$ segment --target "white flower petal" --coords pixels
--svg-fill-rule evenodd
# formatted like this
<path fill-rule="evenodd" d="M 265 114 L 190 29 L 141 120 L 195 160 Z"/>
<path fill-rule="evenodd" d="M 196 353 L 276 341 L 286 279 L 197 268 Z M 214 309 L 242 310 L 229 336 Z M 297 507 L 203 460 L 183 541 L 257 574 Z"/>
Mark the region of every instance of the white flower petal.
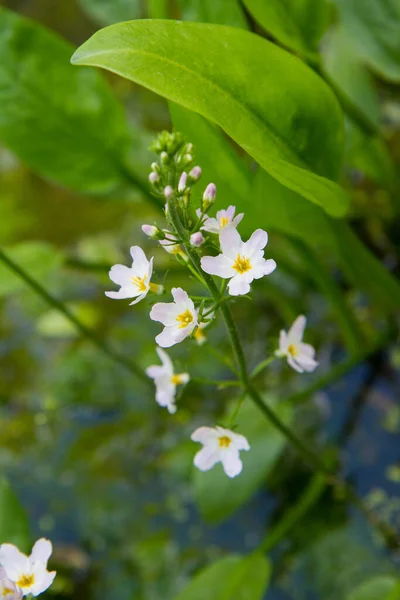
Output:
<path fill-rule="evenodd" d="M 39 577 L 35 578 L 35 583 L 31 586 L 30 590 L 33 596 L 36 596 L 42 593 L 49 588 L 53 581 L 56 575 L 56 571 L 50 572 L 45 571 Z"/>
<path fill-rule="evenodd" d="M 225 227 L 221 232 L 219 237 L 222 253 L 224 255 L 234 261 L 236 260 L 238 254 L 241 253 L 243 244 L 240 235 L 236 229 L 232 227 Z"/>
<path fill-rule="evenodd" d="M 158 345 L 163 348 L 167 348 L 171 347 L 177 343 L 176 335 L 176 331 L 171 327 L 165 327 L 161 333 L 156 336 L 155 340 Z"/>
<path fill-rule="evenodd" d="M 173 364 L 169 356 L 165 351 L 160 348 L 156 348 L 157 355 L 158 355 L 162 363 L 164 372 L 165 372 L 167 376 L 172 376 L 174 371 L 173 368 Z"/>
<path fill-rule="evenodd" d="M 205 444 L 213 440 L 213 441 L 217 440 L 218 433 L 215 428 L 214 428 L 204 426 L 197 429 L 193 432 L 191 436 L 191 440 L 195 442 L 199 442 Z"/>
<path fill-rule="evenodd" d="M 44 538 L 40 538 L 34 545 L 31 554 L 29 558 L 32 563 L 42 563 L 46 565 L 52 553 L 52 545 L 50 541 Z"/>
<path fill-rule="evenodd" d="M 136 304 L 142 300 L 147 296 L 148 290 L 147 291 L 139 295 L 134 301 L 129 304 L 131 306 Z"/>
<path fill-rule="evenodd" d="M 149 262 L 144 252 L 141 247 L 137 246 L 132 246 L 130 249 L 130 253 L 133 260 L 132 268 L 135 268 L 135 270 L 143 270 L 147 271 L 149 267 Z"/>
<path fill-rule="evenodd" d="M 301 342 L 299 345 L 299 350 L 300 354 L 310 358 L 314 360 L 315 354 L 315 350 L 313 346 L 312 345 Z"/>
<path fill-rule="evenodd" d="M 179 308 L 172 303 L 156 303 L 152 308 L 150 312 L 150 318 L 155 321 L 159 321 L 166 326 L 171 326 L 176 324 L 176 318 L 179 313 Z"/>
<path fill-rule="evenodd" d="M 132 269 L 124 265 L 118 264 L 112 266 L 109 272 L 109 277 L 114 283 L 118 285 L 123 286 L 131 284 L 131 279 L 133 274 Z"/>
<path fill-rule="evenodd" d="M 288 346 L 288 340 L 287 333 L 285 330 L 281 330 L 280 332 L 279 341 L 279 350 L 282 354 L 286 354 Z"/>
<path fill-rule="evenodd" d="M 0 580 L 5 579 L 7 576 L 5 569 L 1 566 L 0 567 Z"/>
<path fill-rule="evenodd" d="M 250 446 L 247 439 L 243 436 L 243 435 L 232 432 L 230 434 L 234 444 L 237 449 L 240 450 L 248 451 L 250 450 Z"/>
<path fill-rule="evenodd" d="M 204 222 L 202 229 L 211 233 L 219 233 L 220 229 L 218 221 L 214 218 L 207 218 Z"/>
<path fill-rule="evenodd" d="M 176 390 L 176 386 L 169 382 L 165 386 L 165 382 L 162 387 L 158 386 L 156 393 L 156 400 L 159 405 L 163 407 L 166 407 L 174 403 L 175 399 Z"/>
<path fill-rule="evenodd" d="M 244 216 L 244 213 L 239 213 L 232 221 L 232 226 L 236 228 L 240 223 L 242 220 Z"/>
<path fill-rule="evenodd" d="M 0 597 L 3 600 L 22 600 L 23 595 L 21 590 L 16 586 L 14 582 L 6 578 L 0 577 Z"/>
<path fill-rule="evenodd" d="M 239 451 L 235 448 L 230 448 L 222 453 L 221 460 L 225 472 L 230 478 L 234 478 L 241 473 L 243 466 L 242 462 L 239 456 Z"/>
<path fill-rule="evenodd" d="M 164 370 L 162 366 L 156 365 L 152 365 L 147 368 L 145 372 L 146 372 L 147 376 L 153 379 L 157 379 L 163 376 L 164 374 Z"/>
<path fill-rule="evenodd" d="M 304 315 L 299 315 L 296 319 L 292 325 L 288 333 L 288 340 L 289 344 L 295 344 L 300 343 L 302 339 L 304 334 L 304 330 L 306 325 L 306 319 Z"/>
<path fill-rule="evenodd" d="M 244 295 L 249 293 L 251 288 L 246 278 L 240 275 L 236 275 L 236 276 L 232 278 L 228 284 L 228 290 L 230 295 L 235 296 Z"/>
<path fill-rule="evenodd" d="M 106 291 L 105 294 L 108 297 L 112 299 L 124 299 L 136 297 L 139 293 L 136 286 L 130 285 L 128 286 L 130 287 L 121 287 L 117 292 L 115 291 Z"/>
<path fill-rule="evenodd" d="M 194 460 L 194 465 L 199 469 L 204 472 L 210 470 L 216 464 L 220 461 L 220 454 L 217 449 L 213 447 L 205 446 L 195 455 Z"/>
<path fill-rule="evenodd" d="M 175 302 L 178 304 L 178 303 L 182 303 L 187 304 L 189 301 L 188 293 L 181 288 L 172 288 L 171 292 Z"/>
<path fill-rule="evenodd" d="M 310 372 L 314 371 L 316 367 L 317 367 L 319 363 L 311 358 L 300 354 L 300 355 L 295 357 L 297 358 L 295 359 L 298 364 L 303 370 L 303 371 Z"/>
<path fill-rule="evenodd" d="M 300 373 L 303 373 L 304 371 L 304 370 L 300 364 L 293 358 L 291 354 L 288 354 L 287 357 L 287 361 L 290 366 L 295 370 Z"/>
<path fill-rule="evenodd" d="M 225 213 L 225 214 L 221 216 L 225 216 L 229 218 L 229 221 L 232 221 L 234 217 L 236 209 L 236 207 L 232 205 L 231 205 L 225 210 L 227 211 L 219 211 Z M 217 212 L 217 216 L 218 218 L 218 214 Z"/>
<path fill-rule="evenodd" d="M 26 555 L 19 551 L 17 547 L 12 544 L 6 544 L 8 543 L 0 545 L 0 563 L 5 570 L 8 578 L 14 581 L 18 580 L 20 574 L 29 571 L 30 565 L 29 559 Z"/>
<path fill-rule="evenodd" d="M 222 278 L 229 278 L 233 276 L 235 272 L 232 268 L 232 260 L 221 254 L 215 257 L 207 256 L 201 258 L 201 268 L 207 273 L 212 275 L 216 275 Z"/>
<path fill-rule="evenodd" d="M 250 238 L 245 244 L 245 251 L 246 255 L 250 257 L 256 252 L 264 249 L 268 242 L 268 233 L 261 229 L 256 229 L 258 230 L 254 231 Z"/>

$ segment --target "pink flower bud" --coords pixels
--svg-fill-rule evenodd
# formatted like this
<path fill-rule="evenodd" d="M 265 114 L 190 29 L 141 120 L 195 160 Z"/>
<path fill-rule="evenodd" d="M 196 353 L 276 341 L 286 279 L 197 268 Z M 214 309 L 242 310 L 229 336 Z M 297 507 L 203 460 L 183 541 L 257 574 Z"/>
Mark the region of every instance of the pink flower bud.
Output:
<path fill-rule="evenodd" d="M 153 171 L 149 175 L 149 179 L 150 183 L 154 184 L 155 183 L 158 181 L 159 181 L 159 177 L 158 173 L 157 173 Z"/>
<path fill-rule="evenodd" d="M 183 172 L 180 178 L 178 185 L 178 190 L 179 192 L 183 192 L 186 188 L 187 181 L 187 177 L 188 177 L 186 172 Z"/>
<path fill-rule="evenodd" d="M 209 183 L 211 184 L 208 184 L 204 192 L 203 197 L 203 201 L 210 202 L 208 203 L 213 203 L 215 199 L 216 195 L 216 187 L 214 183 Z"/>
<path fill-rule="evenodd" d="M 173 190 L 172 186 L 169 185 L 165 187 L 164 191 L 164 195 L 168 201 L 173 195 Z"/>
<path fill-rule="evenodd" d="M 144 233 L 151 238 L 156 239 L 158 230 L 157 227 L 146 224 L 143 224 L 141 228 Z"/>
<path fill-rule="evenodd" d="M 201 232 L 194 232 L 190 237 L 190 242 L 192 246 L 198 247 L 202 245 L 205 241 L 205 239 Z"/>
<path fill-rule="evenodd" d="M 194 166 L 196 167 L 192 168 L 189 174 L 189 176 L 192 180 L 197 181 L 198 181 L 201 176 L 202 171 L 200 166 Z"/>

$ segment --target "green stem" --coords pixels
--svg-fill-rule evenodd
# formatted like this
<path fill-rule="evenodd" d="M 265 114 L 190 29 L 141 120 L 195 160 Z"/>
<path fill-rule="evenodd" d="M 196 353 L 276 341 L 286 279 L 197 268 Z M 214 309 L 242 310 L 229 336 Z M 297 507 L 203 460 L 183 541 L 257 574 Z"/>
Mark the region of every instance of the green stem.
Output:
<path fill-rule="evenodd" d="M 250 379 L 252 379 L 268 366 L 277 358 L 274 354 L 257 365 L 253 370 L 250 375 Z"/>
<path fill-rule="evenodd" d="M 242 385 L 241 381 L 237 380 L 214 380 L 206 379 L 199 377 L 195 377 L 190 379 L 191 382 L 196 383 L 207 385 L 215 385 L 219 387 L 238 387 Z"/>
<path fill-rule="evenodd" d="M 142 380 L 149 388 L 152 387 L 152 383 L 141 368 L 125 357 L 116 352 L 111 348 L 102 340 L 97 337 L 94 332 L 88 328 L 60 301 L 54 297 L 34 279 L 28 273 L 16 263 L 0 248 L 0 260 L 22 280 L 46 302 L 64 316 L 75 328 L 80 334 L 88 339 L 100 350 L 111 359 L 128 369 L 132 373 Z"/>

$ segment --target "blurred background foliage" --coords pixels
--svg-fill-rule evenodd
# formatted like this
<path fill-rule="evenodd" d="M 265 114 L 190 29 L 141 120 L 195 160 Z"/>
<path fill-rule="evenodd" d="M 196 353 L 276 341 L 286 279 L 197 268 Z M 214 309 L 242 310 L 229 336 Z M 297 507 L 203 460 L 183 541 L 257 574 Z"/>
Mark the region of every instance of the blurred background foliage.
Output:
<path fill-rule="evenodd" d="M 140 233 L 140 224 L 159 218 L 159 205 L 150 197 L 147 179 L 152 156 L 147 147 L 157 132 L 174 126 L 195 144 L 196 161 L 203 167 L 203 182 L 216 181 L 220 209 L 231 203 L 245 212 L 244 235 L 259 225 L 270 232 L 269 253 L 279 264 L 275 275 L 255 286 L 253 299 L 235 302 L 234 309 L 250 366 L 275 349 L 278 332 L 302 312 L 309 317 L 308 339 L 317 347 L 321 365 L 315 375 L 300 377 L 278 363 L 257 381 L 281 417 L 314 445 L 334 447 L 343 471 L 374 512 L 394 529 L 400 530 L 400 435 L 398 326 L 400 299 L 399 269 L 400 51 L 400 8 L 397 0 L 61 0 L 3 0 L 0 12 L 0 241 L 5 253 L 56 300 L 52 305 L 0 261 L 0 425 L 0 541 L 11 541 L 27 549 L 33 539 L 43 535 L 53 539 L 58 576 L 48 595 L 63 598 L 177 599 L 310 600 L 395 600 L 400 598 L 398 550 L 388 551 L 356 510 L 337 497 L 318 476 L 312 475 L 294 452 L 253 407 L 244 405 L 239 420 L 241 431 L 250 438 L 253 451 L 244 457 L 245 470 L 237 480 L 222 478 L 219 468 L 206 475 L 192 472 L 195 445 L 188 441 L 194 427 L 221 417 L 234 399 L 232 392 L 191 384 L 179 400 L 179 410 L 173 419 L 156 405 L 151 386 L 136 376 L 134 364 L 144 368 L 155 361 L 154 336 L 158 330 L 143 304 L 133 309 L 104 297 L 110 264 L 127 261 L 129 245 L 139 244 L 156 257 L 158 281 L 188 287 L 186 272 Z M 339 180 L 351 199 L 346 219 L 332 219 L 323 210 L 277 182 L 209 121 L 128 81 L 90 69 L 73 67 L 69 62 L 74 49 L 102 26 L 145 16 L 224 24 L 251 30 L 294 53 L 320 73 L 336 93 L 345 112 L 346 152 Z M 210 345 L 177 347 L 171 354 L 180 368 L 209 379 L 229 378 L 229 369 L 212 354 L 212 347 L 228 357 L 229 348 L 222 325 L 207 329 Z M 259 547 L 270 559 L 259 553 L 241 558 Z"/>

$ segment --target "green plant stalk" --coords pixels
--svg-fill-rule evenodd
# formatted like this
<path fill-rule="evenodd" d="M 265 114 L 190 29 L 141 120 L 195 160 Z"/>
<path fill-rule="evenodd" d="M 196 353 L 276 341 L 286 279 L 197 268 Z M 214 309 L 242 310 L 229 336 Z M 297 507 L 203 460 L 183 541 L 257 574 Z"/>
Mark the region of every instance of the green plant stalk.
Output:
<path fill-rule="evenodd" d="M 300 453 L 312 467 L 324 475 L 326 482 L 342 492 L 364 515 L 368 522 L 381 533 L 387 545 L 391 548 L 400 548 L 400 539 L 390 527 L 383 523 L 370 511 L 366 507 L 351 486 L 341 479 L 327 466 L 322 458 L 307 447 L 296 435 L 292 430 L 283 423 L 275 413 L 264 401 L 259 393 L 252 385 L 249 379 L 245 357 L 229 306 L 226 302 L 219 307 L 226 325 L 239 369 L 239 376 L 248 395 L 270 421 L 282 434 Z M 200 257 L 196 250 L 190 245 L 186 231 L 180 219 L 174 198 L 168 201 L 169 217 L 174 228 L 195 268 L 202 274 L 208 288 L 217 303 L 220 296 L 218 289 L 212 277 L 201 270 Z"/>
<path fill-rule="evenodd" d="M 90 340 L 94 346 L 95 346 L 111 359 L 124 367 L 140 379 L 147 387 L 152 388 L 152 383 L 140 367 L 122 355 L 112 349 L 84 324 L 59 300 L 51 295 L 43 286 L 34 279 L 21 267 L 16 263 L 0 248 L 0 260 L 33 290 L 37 294 L 48 304 L 64 316 L 75 328 L 82 336 Z"/>
<path fill-rule="evenodd" d="M 273 354 L 273 355 L 269 357 L 257 365 L 253 370 L 250 375 L 250 379 L 252 379 L 261 372 L 274 361 L 277 357 Z"/>

